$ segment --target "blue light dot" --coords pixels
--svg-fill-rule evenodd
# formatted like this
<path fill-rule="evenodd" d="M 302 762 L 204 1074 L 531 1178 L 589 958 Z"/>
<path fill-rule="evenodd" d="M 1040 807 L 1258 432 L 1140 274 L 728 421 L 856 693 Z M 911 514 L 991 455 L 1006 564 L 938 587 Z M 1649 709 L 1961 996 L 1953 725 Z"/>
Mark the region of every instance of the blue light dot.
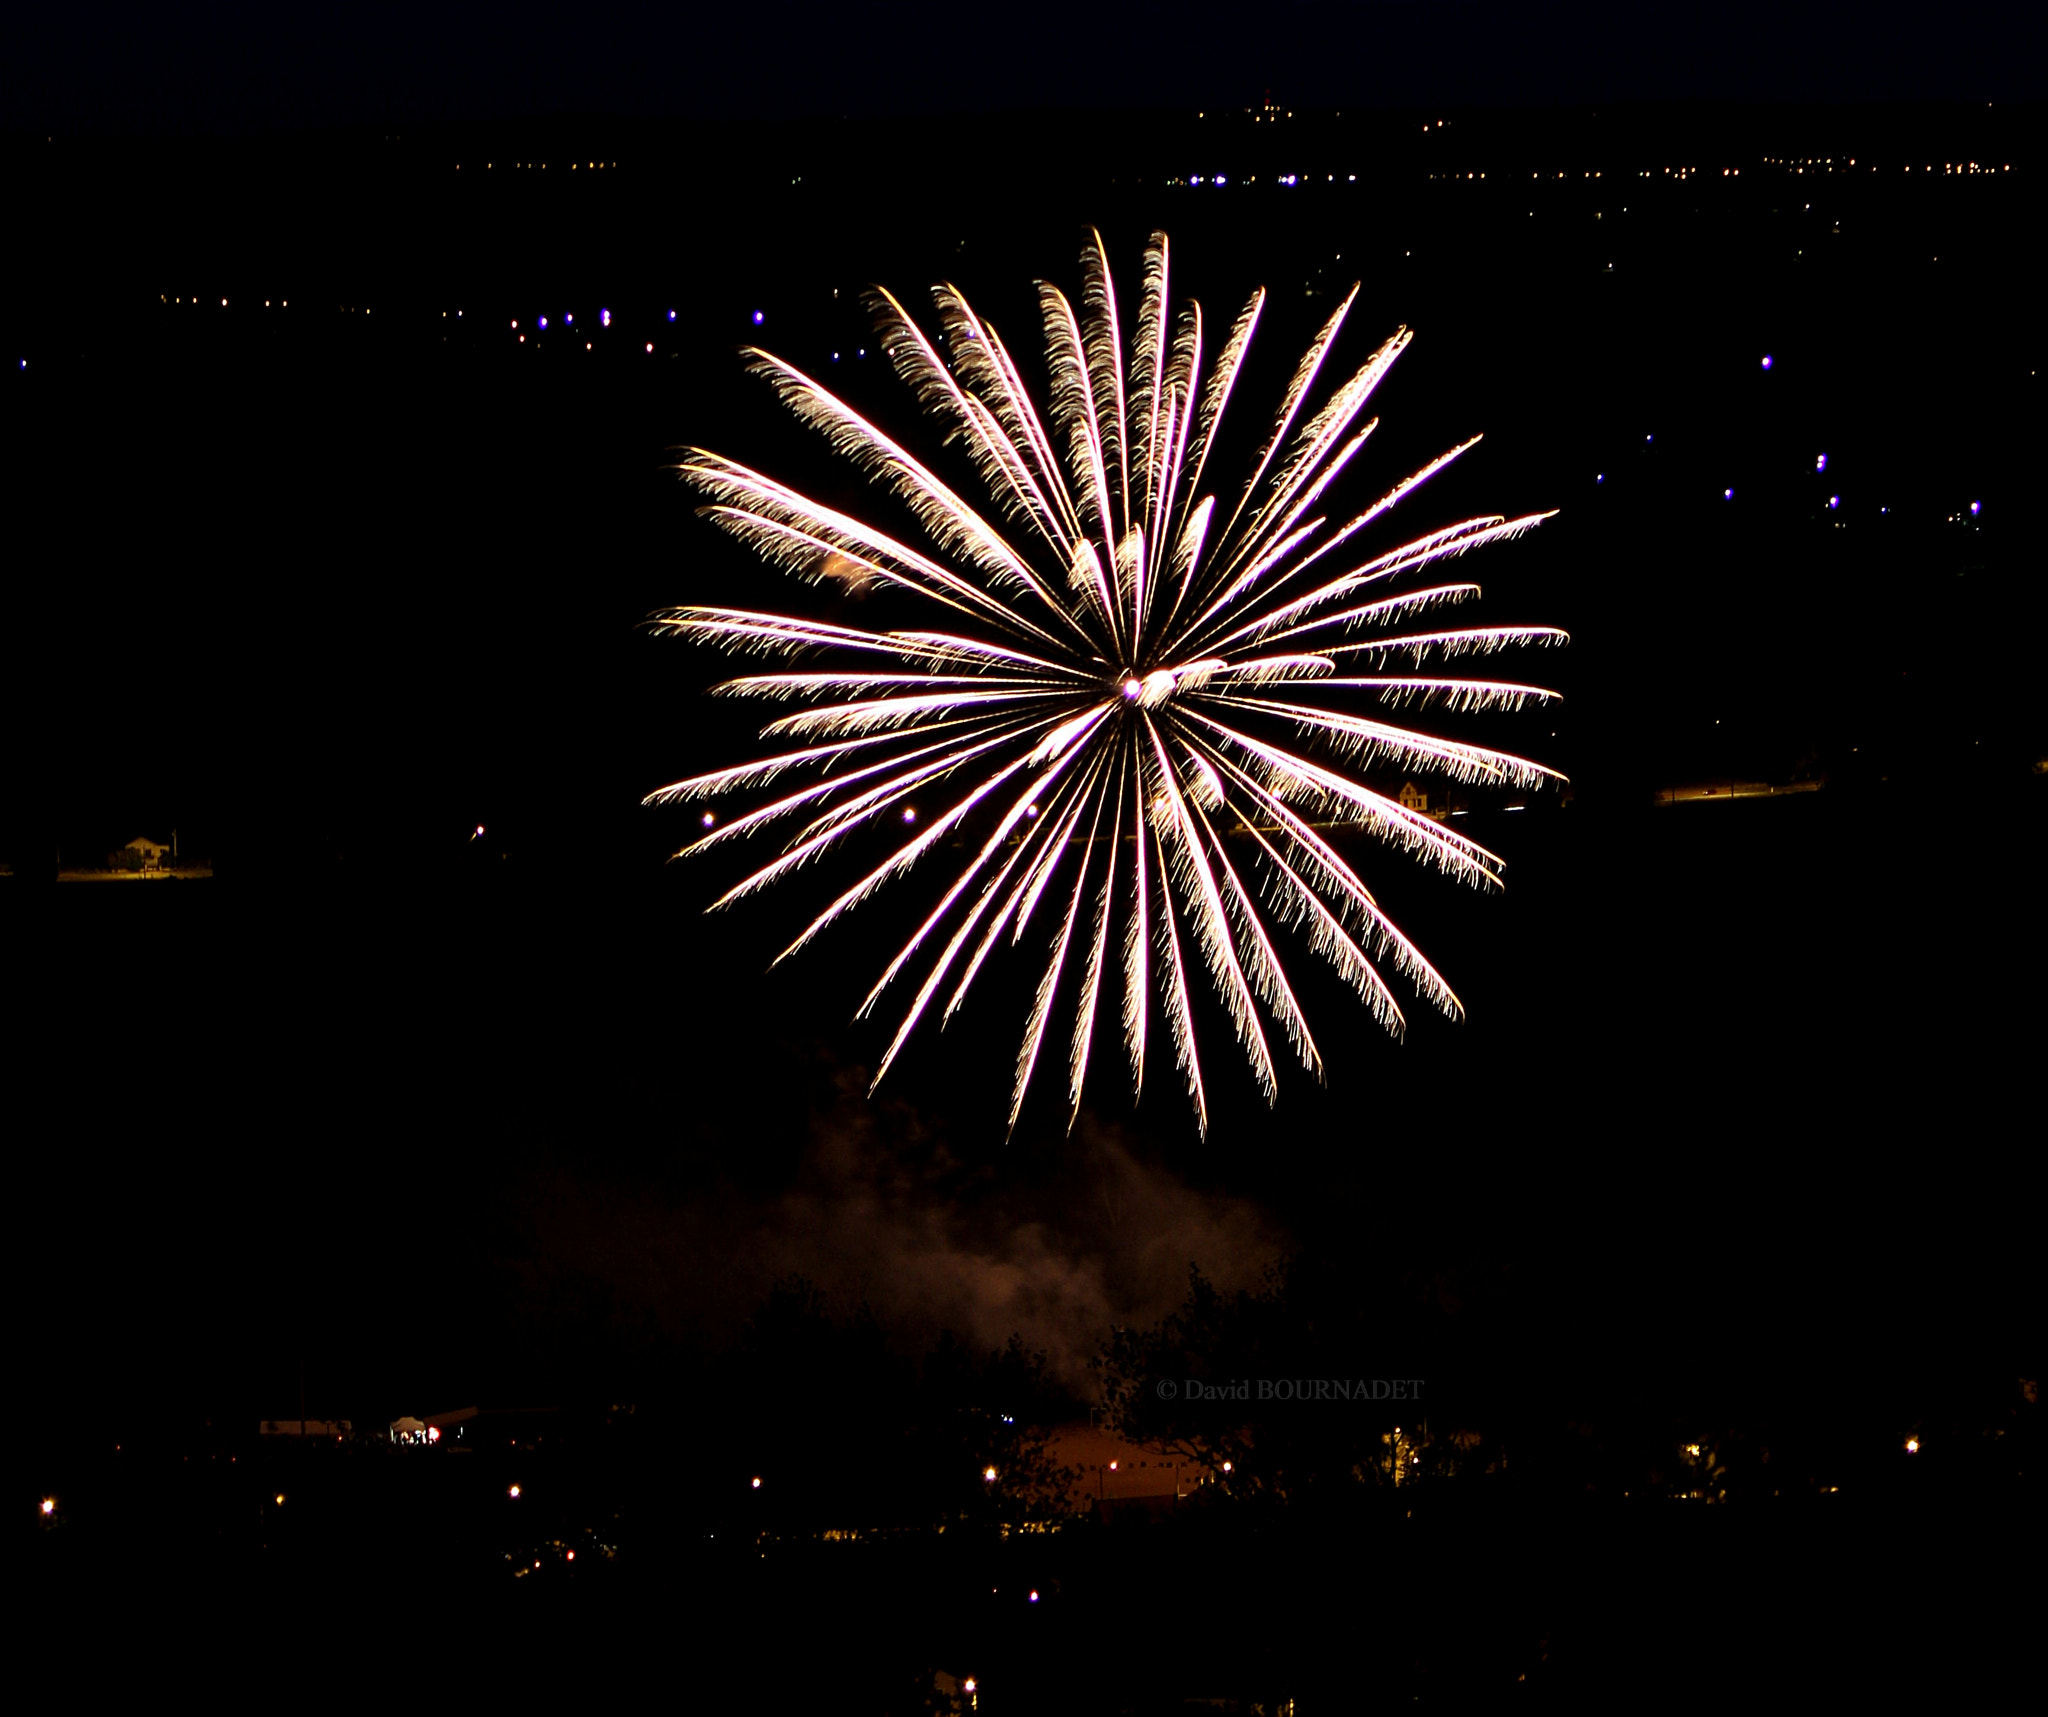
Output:
<path fill-rule="evenodd" d="M 1724 490 L 1724 499 L 1732 500 L 1733 494 L 1732 487 Z"/>
<path fill-rule="evenodd" d="M 1981 511 L 1981 502 L 1973 501 L 1970 506 L 1970 511 L 1973 516 L 1979 515 Z"/>
<path fill-rule="evenodd" d="M 1604 483 L 1604 473 L 1596 475 L 1596 483 Z"/>
<path fill-rule="evenodd" d="M 1830 510 L 1839 509 L 1840 499 L 1837 495 L 1830 497 L 1828 504 Z"/>
<path fill-rule="evenodd" d="M 764 316 L 763 312 L 757 309 L 752 312 L 751 319 L 752 323 L 757 326 L 761 325 L 764 320 Z"/>
<path fill-rule="evenodd" d="M 676 312 L 672 309 L 667 312 L 667 319 L 671 322 L 676 321 Z"/>
<path fill-rule="evenodd" d="M 538 327 L 544 330 L 547 326 L 547 320 L 544 316 L 538 319 Z"/>
<path fill-rule="evenodd" d="M 602 309 L 600 313 L 600 326 L 607 327 L 610 325 L 611 317 L 608 309 Z"/>
<path fill-rule="evenodd" d="M 1825 471 L 1827 462 L 1827 457 L 1824 452 L 1818 456 L 1815 467 L 1816 473 Z"/>
<path fill-rule="evenodd" d="M 1765 354 L 1761 360 L 1761 368 L 1767 371 L 1772 367 L 1773 359 L 1771 355 Z"/>

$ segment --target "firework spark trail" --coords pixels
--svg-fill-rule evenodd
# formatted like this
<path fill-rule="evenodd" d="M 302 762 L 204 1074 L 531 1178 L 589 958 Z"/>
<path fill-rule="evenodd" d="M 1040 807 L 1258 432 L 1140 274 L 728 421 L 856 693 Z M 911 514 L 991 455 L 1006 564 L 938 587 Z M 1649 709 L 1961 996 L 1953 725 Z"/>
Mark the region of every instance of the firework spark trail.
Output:
<path fill-rule="evenodd" d="M 703 513 L 778 568 L 814 582 L 940 604 L 951 630 L 879 630 L 739 608 L 684 606 L 654 616 L 653 628 L 743 654 L 812 660 L 808 667 L 740 676 L 718 692 L 800 705 L 763 728 L 800 747 L 670 784 L 648 803 L 712 802 L 815 773 L 724 822 L 707 810 L 690 854 L 782 827 L 780 852 L 725 892 L 717 907 L 756 893 L 853 838 L 896 828 L 900 844 L 812 920 L 778 961 L 944 845 L 971 855 L 860 1004 L 865 1016 L 908 969 L 930 960 L 875 1074 L 878 1084 L 947 986 L 940 1024 L 951 1021 L 997 946 L 1019 945 L 1043 902 L 1051 923 L 1015 1065 L 1008 1118 L 1014 1127 L 1074 967 L 1066 1064 L 1069 1126 L 1078 1114 L 1099 1013 L 1114 998 L 1135 1087 L 1142 1093 L 1152 1006 L 1163 1005 L 1171 1051 L 1201 1128 L 1209 1115 L 1189 976 L 1206 971 L 1261 1089 L 1271 1102 L 1278 1084 L 1263 1018 L 1319 1077 L 1323 1063 L 1283 963 L 1278 930 L 1288 928 L 1396 1034 L 1406 1025 L 1382 965 L 1453 1018 L 1463 1007 L 1442 977 L 1392 922 L 1322 829 L 1365 831 L 1481 888 L 1499 884 L 1499 857 L 1360 778 L 1375 764 L 1524 789 L 1563 779 L 1543 764 L 1396 720 L 1403 706 L 1512 710 L 1557 694 L 1520 681 L 1437 673 L 1434 660 L 1565 640 L 1553 627 L 1404 628 L 1479 594 L 1471 582 L 1385 592 L 1394 581 L 1532 528 L 1549 514 L 1467 518 L 1363 559 L 1330 557 L 1477 443 L 1466 439 L 1333 526 L 1323 508 L 1379 423 L 1360 416 L 1412 336 L 1404 327 L 1313 404 L 1358 288 L 1324 322 L 1284 388 L 1249 472 L 1225 509 L 1203 483 L 1266 300 L 1254 293 L 1205 370 L 1200 306 L 1173 306 L 1166 237 L 1149 243 L 1127 350 L 1106 248 L 1093 233 L 1082 255 L 1081 311 L 1054 285 L 1036 286 L 1051 389 L 1041 410 L 999 334 L 950 283 L 935 287 L 936 340 L 885 290 L 869 293 L 882 351 L 984 484 L 993 508 L 981 512 L 913 452 L 795 366 L 756 348 L 743 355 L 795 414 L 906 506 L 931 544 L 924 550 L 721 456 L 691 448 L 678 469 L 707 498 Z M 912 799 L 938 790 L 951 801 L 925 819 Z"/>

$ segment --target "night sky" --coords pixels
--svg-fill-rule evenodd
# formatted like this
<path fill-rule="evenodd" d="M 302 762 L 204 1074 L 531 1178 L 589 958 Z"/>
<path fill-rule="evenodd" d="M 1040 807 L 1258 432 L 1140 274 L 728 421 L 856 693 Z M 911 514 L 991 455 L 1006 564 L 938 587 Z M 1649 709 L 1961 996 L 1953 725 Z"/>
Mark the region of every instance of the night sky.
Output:
<path fill-rule="evenodd" d="M 1201 3 L 963 7 L 922 0 L 699 6 L 633 5 L 548 6 L 521 0 L 512 5 L 354 5 L 284 12 L 258 4 L 50 8 L 14 21 L 0 90 L 9 128 L 87 132 L 235 132 L 596 114 L 719 119 L 967 114 L 1022 108 L 1171 108 L 1250 104 L 1266 93 L 1306 108 L 1575 104 L 1626 101 L 2013 101 L 2041 97 L 2048 50 L 2040 8 L 2008 0 L 1943 5 L 1822 3 L 1642 6 L 1536 0 L 1289 0 L 1255 9 Z"/>
<path fill-rule="evenodd" d="M 218 872 L 170 899 L 7 880 L 10 1106 L 42 1396 L 241 1415 L 320 1411 L 422 1411 L 477 1397 L 657 1393 L 732 1336 L 776 1276 L 801 1270 L 917 1343 L 944 1325 L 991 1344 L 1020 1329 L 1078 1391 L 1099 1329 L 1161 1315 L 1195 1263 L 1237 1286 L 1296 1244 L 1496 1306 L 1520 1375 L 1604 1390 L 1623 1373 L 1719 1401 L 2004 1365 L 2022 1344 L 2023 1221 L 2015 1182 L 2039 1010 L 2037 594 L 2019 524 L 2038 493 L 2038 190 L 1777 180 L 1755 191 L 1617 196 L 1535 173 L 1662 170 L 1692 138 L 1710 163 L 1868 147 L 1888 165 L 2012 152 L 2035 175 L 2048 40 L 2036 6 L 1609 7 L 1410 4 L 1038 8 L 638 7 L 65 8 L 11 21 L 0 99 L 28 233 L 6 287 L 14 635 L 32 642 L 6 804 L 16 868 L 54 842 L 90 863 L 137 832 L 181 826 Z M 1314 293 L 1365 279 L 1353 340 L 1422 330 L 1384 399 L 1383 475 L 1480 428 L 1488 443 L 1441 506 L 1563 508 L 1554 527 L 1485 556 L 1489 614 L 1569 627 L 1574 648 L 1542 664 L 1568 701 L 1517 736 L 1575 778 L 1570 808 L 1494 823 L 1511 887 L 1486 900 L 1382 859 L 1374 885 L 1465 995 L 1472 1019 L 1389 1043 L 1335 986 L 1308 993 L 1332 1068 L 1263 1108 L 1208 1017 L 1217 1121 L 1199 1141 L 1161 1065 L 1136 1110 L 1104 1063 L 1071 1137 L 1047 1101 L 1003 1143 L 1000 1101 L 1025 988 L 1017 970 L 867 1098 L 881 1027 L 848 1021 L 898 922 L 883 910 L 798 967 L 763 975 L 801 902 L 705 919 L 716 877 L 663 863 L 682 832 L 639 796 L 748 744 L 745 725 L 699 696 L 720 665 L 639 626 L 656 607 L 760 583 L 662 470 L 667 447 L 695 441 L 801 480 L 829 466 L 739 373 L 734 347 L 754 336 L 809 363 L 858 346 L 857 289 L 955 277 L 1005 325 L 1026 323 L 1033 276 L 1065 280 L 1091 221 L 1125 273 L 1161 224 L 1212 319 L 1260 282 L 1276 287 L 1268 385 L 1325 312 Z M 1303 113 L 1301 153 L 1385 168 L 1370 205 L 1214 206 L 1161 183 L 1172 148 L 1212 171 L 1264 143 L 1199 127 L 1267 95 Z M 617 152 L 619 189 L 455 191 L 456 162 Z M 1657 786 L 1735 774 L 1782 779 L 1817 760 L 1831 785 L 1799 803 L 1647 811 Z M 617 312 L 615 349 L 517 353 L 512 322 Z M 1512 184 L 1451 206 L 1428 175 L 1486 163 Z M 899 384 L 871 373 L 848 390 L 911 421 Z M 1427 158 L 1410 126 L 1441 104 L 1456 139 Z"/>

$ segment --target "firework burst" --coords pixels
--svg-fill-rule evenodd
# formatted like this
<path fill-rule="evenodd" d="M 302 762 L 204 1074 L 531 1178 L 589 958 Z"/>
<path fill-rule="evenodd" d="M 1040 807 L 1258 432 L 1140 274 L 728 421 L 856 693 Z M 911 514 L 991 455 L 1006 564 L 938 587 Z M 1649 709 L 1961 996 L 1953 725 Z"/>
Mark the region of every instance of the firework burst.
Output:
<path fill-rule="evenodd" d="M 1444 672 L 1449 659 L 1564 638 L 1552 627 L 1444 628 L 1437 613 L 1477 595 L 1477 586 L 1417 578 L 1468 550 L 1522 533 L 1548 515 L 1470 518 L 1361 559 L 1345 547 L 1478 439 L 1456 446 L 1346 517 L 1326 499 L 1377 425 L 1360 417 L 1411 335 L 1401 329 L 1310 409 L 1357 286 L 1327 319 L 1293 373 L 1246 479 L 1205 493 L 1210 455 L 1265 301 L 1255 293 L 1206 364 L 1200 306 L 1170 306 L 1166 236 L 1147 245 L 1135 322 L 1126 335 L 1099 234 L 1084 249 L 1081 305 L 1039 283 L 1050 387 L 1042 410 L 998 334 L 951 285 L 935 287 L 936 340 L 884 290 L 870 296 L 889 359 L 977 470 L 994 506 L 974 505 L 911 451 L 792 364 L 756 348 L 745 357 L 796 414 L 908 506 L 927 540 L 916 547 L 720 455 L 689 449 L 679 469 L 709 500 L 704 513 L 779 568 L 816 582 L 897 589 L 935 605 L 935 630 L 878 631 L 753 610 L 692 606 L 657 615 L 658 629 L 806 666 L 727 681 L 718 691 L 796 705 L 764 729 L 774 754 L 660 788 L 648 803 L 768 796 L 682 849 L 685 855 L 766 834 L 781 850 L 714 904 L 723 907 L 792 874 L 860 831 L 893 826 L 901 844 L 832 901 L 777 958 L 784 959 L 924 858 L 951 872 L 945 890 L 860 1005 L 864 1016 L 894 990 L 913 991 L 875 1076 L 877 1084 L 930 1013 L 951 1020 L 992 952 L 1043 914 L 1050 944 L 1015 1065 L 1010 1126 L 1042 1058 L 1062 990 L 1071 991 L 1066 1060 L 1069 1125 L 1077 1111 L 1099 1020 L 1114 1014 L 1140 1092 L 1156 1007 L 1201 1127 L 1208 1113 L 1190 999 L 1196 972 L 1207 972 L 1269 1103 L 1277 1090 L 1271 1029 L 1311 1072 L 1322 1062 L 1280 960 L 1274 928 L 1291 926 L 1396 1033 L 1405 1021 L 1383 967 L 1448 1014 L 1462 1011 L 1449 985 L 1388 918 L 1325 831 L 1362 828 L 1480 887 L 1499 883 L 1498 857 L 1361 779 L 1374 764 L 1524 788 L 1560 778 L 1540 764 L 1390 720 L 1399 706 L 1510 707 L 1556 695 L 1531 685 Z"/>

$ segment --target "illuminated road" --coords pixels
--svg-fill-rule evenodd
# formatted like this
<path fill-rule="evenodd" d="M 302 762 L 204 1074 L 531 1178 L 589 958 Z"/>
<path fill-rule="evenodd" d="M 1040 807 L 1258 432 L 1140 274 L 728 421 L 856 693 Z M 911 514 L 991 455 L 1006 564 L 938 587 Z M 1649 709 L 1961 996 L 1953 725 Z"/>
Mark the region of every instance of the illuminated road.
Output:
<path fill-rule="evenodd" d="M 1682 802 L 1777 797 L 1815 792 L 1820 789 L 1820 782 L 1803 782 L 1775 786 L 1764 783 L 1743 781 L 1724 781 L 1716 783 L 1680 786 L 1659 790 L 1654 802 L 1660 805 Z"/>

